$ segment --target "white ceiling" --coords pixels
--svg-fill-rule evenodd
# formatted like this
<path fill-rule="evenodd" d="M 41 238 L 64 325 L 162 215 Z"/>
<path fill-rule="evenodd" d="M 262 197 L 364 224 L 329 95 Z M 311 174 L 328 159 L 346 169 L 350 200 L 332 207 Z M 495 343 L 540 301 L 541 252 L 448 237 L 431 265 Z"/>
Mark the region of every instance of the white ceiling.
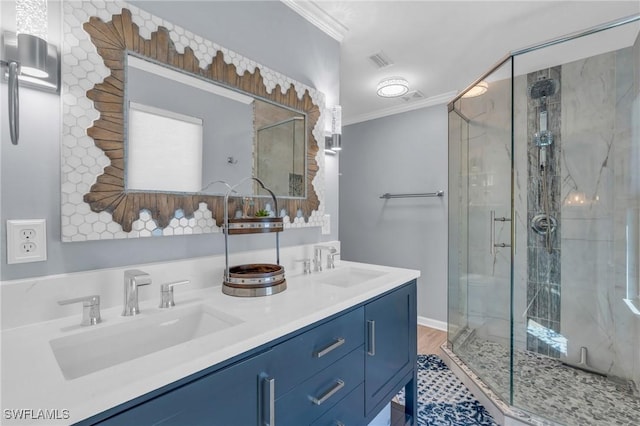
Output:
<path fill-rule="evenodd" d="M 374 1 L 370 0 L 314 1 L 281 0 L 286 4 L 333 37 L 341 42 L 340 99 L 343 109 L 343 124 L 349 124 L 447 101 L 487 71 L 509 52 L 630 15 L 640 14 L 640 1 L 427 1 Z M 398 98 L 384 99 L 377 96 L 374 89 L 382 78 L 396 75 L 404 77 L 409 81 L 410 90 L 418 90 L 424 94 L 424 98 L 408 102 Z M 383 51 L 395 64 L 379 70 L 367 57 Z"/>

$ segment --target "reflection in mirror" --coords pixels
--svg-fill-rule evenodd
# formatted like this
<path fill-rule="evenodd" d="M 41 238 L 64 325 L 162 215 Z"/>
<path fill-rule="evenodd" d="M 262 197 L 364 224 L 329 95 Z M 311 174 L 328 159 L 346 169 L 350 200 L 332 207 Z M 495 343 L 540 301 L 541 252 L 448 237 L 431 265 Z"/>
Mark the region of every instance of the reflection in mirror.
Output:
<path fill-rule="evenodd" d="M 305 119 L 301 113 L 283 108 L 272 104 L 256 100 L 255 105 L 256 146 L 255 153 L 255 175 L 278 196 L 305 197 L 305 184 L 304 180 L 305 162 Z M 254 184 L 255 190 L 259 188 Z"/>
<path fill-rule="evenodd" d="M 257 176 L 280 197 L 305 197 L 305 117 L 303 113 L 268 103 L 156 63 L 127 54 L 127 89 L 128 113 L 124 115 L 129 127 L 125 146 L 126 164 L 126 188 L 130 190 L 204 193 L 212 195 L 224 195 L 225 187 L 214 183 L 221 181 L 235 183 L 248 176 Z M 259 195 L 258 188 L 248 182 L 238 190 L 244 195 Z"/>
<path fill-rule="evenodd" d="M 129 128 L 126 155 L 126 181 L 125 188 L 129 190 L 144 190 L 190 192 L 198 192 L 202 186 L 202 155 L 203 123 L 201 119 L 130 101 L 129 106 L 128 122 Z"/>

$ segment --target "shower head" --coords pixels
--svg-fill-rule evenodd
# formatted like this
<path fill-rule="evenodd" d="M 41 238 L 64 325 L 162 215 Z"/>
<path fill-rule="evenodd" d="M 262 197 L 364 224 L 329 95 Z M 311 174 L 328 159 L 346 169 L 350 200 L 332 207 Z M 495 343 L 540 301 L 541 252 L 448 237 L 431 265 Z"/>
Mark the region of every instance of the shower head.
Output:
<path fill-rule="evenodd" d="M 552 96 L 556 91 L 556 81 L 553 79 L 541 79 L 532 84 L 528 89 L 529 95 L 532 99 L 539 99 L 545 97 Z"/>

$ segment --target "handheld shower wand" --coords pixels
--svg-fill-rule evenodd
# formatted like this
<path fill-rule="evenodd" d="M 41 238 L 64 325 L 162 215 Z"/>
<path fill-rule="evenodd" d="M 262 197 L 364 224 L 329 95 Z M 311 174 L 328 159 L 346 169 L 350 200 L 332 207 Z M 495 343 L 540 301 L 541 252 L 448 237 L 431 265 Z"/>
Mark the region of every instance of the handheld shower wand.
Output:
<path fill-rule="evenodd" d="M 556 93 L 556 85 L 555 80 L 543 78 L 532 84 L 529 89 L 529 96 L 533 99 L 539 99 L 539 131 L 534 134 L 533 140 L 535 144 L 539 149 L 539 169 L 541 176 L 541 193 L 544 215 L 536 215 L 533 226 L 536 231 L 545 235 L 546 245 L 547 251 L 550 253 L 552 249 L 551 244 L 551 234 L 554 229 L 553 222 L 551 218 L 549 202 L 549 197 L 547 185 L 547 149 L 553 142 L 553 133 L 548 130 L 548 121 L 547 98 Z M 545 226 L 541 226 L 543 222 Z"/>

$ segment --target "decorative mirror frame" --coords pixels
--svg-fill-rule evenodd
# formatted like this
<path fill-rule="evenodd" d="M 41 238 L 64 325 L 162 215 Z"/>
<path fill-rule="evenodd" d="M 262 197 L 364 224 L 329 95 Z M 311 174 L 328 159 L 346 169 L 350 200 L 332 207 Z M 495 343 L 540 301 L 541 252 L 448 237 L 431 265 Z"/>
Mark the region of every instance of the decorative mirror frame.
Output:
<path fill-rule="evenodd" d="M 289 215 L 285 220 L 285 227 L 321 226 L 328 228 L 328 218 L 323 215 L 323 171 L 324 159 L 317 141 L 323 141 L 324 101 L 322 94 L 222 47 L 124 2 L 81 2 L 64 1 L 63 96 L 62 232 L 64 241 L 69 241 L 217 232 L 223 219 L 223 196 L 125 190 L 125 76 L 126 54 L 130 52 L 201 78 L 304 113 L 307 118 L 306 199 L 280 198 L 279 202 Z M 270 199 L 255 196 L 256 207 L 261 208 Z M 235 212 L 236 206 L 231 202 L 230 210 Z"/>

